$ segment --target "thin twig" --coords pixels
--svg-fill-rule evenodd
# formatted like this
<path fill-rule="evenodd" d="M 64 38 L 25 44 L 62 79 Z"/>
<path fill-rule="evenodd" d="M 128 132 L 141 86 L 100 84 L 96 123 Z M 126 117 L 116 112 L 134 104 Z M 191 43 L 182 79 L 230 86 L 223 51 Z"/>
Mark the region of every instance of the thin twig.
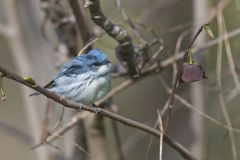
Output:
<path fill-rule="evenodd" d="M 91 155 L 82 147 L 77 144 L 77 143 L 73 141 L 69 142 L 71 143 L 76 147 L 83 153 L 87 156 L 87 159 L 91 159 Z M 51 133 L 51 135 L 57 138 L 65 138 L 61 135 L 56 133 Z M 75 126 L 75 125 L 76 124 L 72 125 Z M 76 118 L 75 116 L 74 118 Z M 49 142 L 48 144 L 50 144 Z"/>
<path fill-rule="evenodd" d="M 177 55 L 180 51 L 183 39 L 190 33 L 190 30 L 185 30 L 185 31 L 181 33 L 176 42 L 176 45 L 174 54 Z M 176 74 L 177 76 L 177 65 L 175 61 L 173 63 L 173 71 L 174 71 L 173 73 L 174 77 L 173 75 L 174 78 Z"/>
<path fill-rule="evenodd" d="M 122 146 L 121 137 L 119 133 L 119 129 L 118 125 L 116 121 L 112 120 L 111 123 L 112 123 L 112 127 L 113 133 L 115 140 L 117 150 L 118 160 L 125 160 L 125 156 L 124 155 Z M 120 113 L 119 110 L 118 106 L 115 104 L 111 104 L 111 111 L 115 112 L 113 113 L 118 113 L 118 114 Z"/>
<path fill-rule="evenodd" d="M 162 156 L 163 144 L 163 131 L 164 133 L 163 127 L 161 115 L 159 111 L 160 110 L 157 111 L 158 117 L 158 121 L 160 133 L 160 137 L 159 152 L 159 160 L 162 160 Z"/>
<path fill-rule="evenodd" d="M 136 148 L 136 147 L 140 145 L 140 143 L 141 143 L 145 142 L 143 140 L 149 135 L 145 134 L 147 133 L 141 132 L 138 130 L 135 131 L 129 136 L 127 138 L 123 143 L 121 149 L 122 147 L 123 155 L 127 156 L 128 155 L 133 152 Z M 144 124 L 149 125 L 152 120 L 152 117 L 151 120 L 149 119 L 144 122 Z M 112 157 L 112 158 L 109 159 L 114 160 L 117 158 L 117 154 L 115 153 Z"/>
<path fill-rule="evenodd" d="M 233 80 L 235 85 L 235 90 L 237 94 L 233 94 L 235 93 L 234 92 L 230 92 L 230 95 L 228 96 L 228 100 L 231 99 L 233 99 L 238 93 L 239 96 L 240 94 L 240 82 L 236 69 L 233 58 L 231 49 L 229 41 L 226 35 L 227 30 L 224 18 L 221 14 L 222 22 L 224 24 L 222 24 L 224 28 L 223 35 L 224 39 L 224 43 L 227 56 L 228 62 L 230 67 L 230 71 L 232 75 Z"/>
<path fill-rule="evenodd" d="M 184 54 L 183 57 L 180 62 L 177 73 L 176 77 L 174 77 L 174 81 L 171 89 L 171 93 L 168 98 L 168 99 L 165 104 L 161 112 L 161 115 L 164 116 L 167 111 L 168 113 L 168 114 L 166 118 L 164 127 L 165 131 L 164 130 L 165 134 L 167 131 L 168 125 L 169 127 L 170 120 L 172 109 L 172 104 L 174 99 L 174 95 L 176 91 L 177 85 L 179 81 L 181 74 L 182 67 L 184 62 L 185 62 L 190 50 L 192 49 L 193 44 L 199 35 L 202 31 L 204 27 L 208 25 L 209 24 L 204 24 L 206 25 L 201 26 L 193 37 L 189 44 L 187 49 Z"/>
<path fill-rule="evenodd" d="M 179 65 L 177 74 L 174 81 L 171 91 L 171 94 L 170 94 L 166 104 L 164 108 L 162 109 L 161 114 L 161 116 L 162 114 L 163 116 L 168 109 L 170 113 L 172 109 L 171 105 L 172 106 L 174 96 L 177 86 L 179 80 L 181 75 L 181 72 L 184 61 L 186 61 L 186 59 L 188 55 L 190 49 L 192 48 L 193 44 L 199 35 L 202 31 L 204 27 L 208 25 L 209 24 L 204 24 L 206 25 L 201 26 L 196 33 L 193 38 L 190 42 L 188 46 L 188 48 L 185 52 L 182 59 L 181 60 Z"/>
<path fill-rule="evenodd" d="M 95 38 L 88 43 L 79 51 L 78 56 L 84 53 L 85 51 L 86 53 L 86 49 L 98 40 L 99 40 L 99 37 L 97 37 Z"/>
<path fill-rule="evenodd" d="M 71 119 L 62 127 L 53 133 L 52 133 L 46 138 L 45 142 L 42 141 L 38 144 L 33 146 L 32 149 L 38 148 L 39 147 L 43 145 L 44 144 L 50 144 L 55 140 L 57 139 L 59 135 L 63 135 L 65 133 L 77 124 L 80 120 L 84 119 L 87 115 L 87 112 L 81 113 L 82 112 L 78 113 L 71 117 Z"/>
<path fill-rule="evenodd" d="M 155 63 L 149 67 L 143 70 L 142 72 L 146 73 L 147 72 L 152 72 L 157 69 L 164 69 L 172 65 L 173 62 L 174 64 L 174 61 L 178 61 L 182 59 L 184 55 L 185 51 L 181 51 L 175 54 L 175 55 L 160 62 Z M 215 39 L 198 46 L 192 48 L 192 54 L 194 54 L 199 53 L 199 52 L 209 48 L 218 44 L 218 41 L 223 41 L 223 36 L 218 36 L 220 37 L 216 38 Z M 226 38 L 230 39 L 236 37 L 240 35 L 240 28 L 236 28 L 238 29 L 232 30 L 232 31 L 227 33 Z M 127 74 L 126 72 L 122 72 L 124 73 L 117 74 L 113 77 L 120 77 L 127 76 Z M 157 38 L 156 40 L 155 38 L 150 44 L 158 42 Z M 202 54 L 207 52 L 201 52 Z"/>
<path fill-rule="evenodd" d="M 232 128 L 232 126 L 230 118 L 228 112 L 226 108 L 226 104 L 224 98 L 224 96 L 221 90 L 222 88 L 221 76 L 222 62 L 222 52 L 223 46 L 222 42 L 219 42 L 217 53 L 217 57 L 216 72 L 216 76 L 217 86 L 219 90 L 218 95 L 219 100 L 220 104 L 220 106 L 222 113 L 228 127 Z M 228 130 L 228 132 L 230 140 L 232 152 L 233 159 L 235 160 L 239 159 L 237 157 L 237 152 L 235 139 L 234 134 L 231 130 Z M 218 30 L 219 34 L 223 35 L 224 33 L 224 28 L 223 17 L 220 8 L 219 9 L 217 18 L 218 24 Z M 226 52 L 228 52 L 227 48 L 226 47 Z M 228 54 L 227 53 L 229 59 L 229 52 Z"/>
<path fill-rule="evenodd" d="M 111 90 L 105 97 L 101 99 L 97 102 L 96 101 L 96 105 L 99 105 L 105 102 L 114 96 L 119 93 L 133 84 L 134 84 L 135 81 L 132 79 L 128 79 L 126 80 Z"/>
<path fill-rule="evenodd" d="M 112 120 L 112 127 L 114 135 L 116 140 L 116 144 L 119 158 L 119 160 L 124 160 L 125 159 L 122 148 L 121 145 L 122 147 L 121 143 L 121 139 L 119 133 L 119 128 L 116 122 L 117 121 Z"/>
<path fill-rule="evenodd" d="M 43 126 L 42 133 L 41 141 L 45 141 L 46 139 L 50 134 L 50 128 L 49 130 L 50 123 L 50 119 L 52 116 L 52 109 L 51 111 L 53 103 L 50 103 L 53 101 L 49 100 L 48 99 L 47 104 L 45 110 L 44 118 L 43 122 Z"/>
<path fill-rule="evenodd" d="M 140 80 L 149 77 L 145 75 L 148 75 L 154 73 L 156 74 L 162 71 L 166 68 L 172 65 L 173 62 L 174 64 L 174 61 L 177 61 L 183 58 L 184 54 L 184 51 L 181 51 L 173 56 L 159 63 L 155 63 L 146 69 L 143 69 L 142 73 L 140 77 L 135 79 L 128 79 L 123 82 L 115 87 L 103 98 L 96 103 L 97 105 L 101 104 L 119 93 L 124 90 L 126 89 Z M 215 45 L 219 42 L 217 41 L 223 41 L 223 36 L 220 36 L 220 37 L 205 43 L 202 45 L 192 48 L 193 55 L 194 54 L 199 53 L 199 51 L 206 49 Z M 237 36 L 240 35 L 240 28 L 239 28 L 232 31 L 227 34 L 227 38 L 232 38 Z M 124 73 L 120 73 L 122 74 L 118 74 L 118 76 L 125 76 L 128 74 Z M 202 52 L 200 53 L 204 53 L 206 52 Z"/>
<path fill-rule="evenodd" d="M 226 125 L 222 123 L 216 119 L 212 117 L 198 109 L 198 108 L 202 108 L 194 105 L 193 105 L 189 102 L 180 96 L 181 95 L 175 94 L 175 99 L 179 101 L 182 105 L 192 110 L 198 114 L 200 116 L 201 116 L 210 122 L 214 123 L 215 124 L 228 130 L 231 130 L 236 133 L 240 134 L 240 129 L 236 128 L 233 128 Z M 158 77 L 162 85 L 168 94 L 172 93 L 171 92 L 169 87 L 162 77 L 162 76 L 159 75 Z"/>
<path fill-rule="evenodd" d="M 222 36 L 217 37 L 219 38 L 215 38 L 215 39 L 198 46 L 197 46 L 193 48 L 192 49 L 193 54 L 198 53 L 198 52 L 213 46 L 217 44 L 218 44 L 219 41 L 223 41 L 224 39 L 224 37 Z M 178 53 L 174 56 L 163 61 L 162 61 L 160 66 L 163 68 L 168 67 L 166 66 L 172 65 L 170 64 L 174 62 L 172 61 L 177 61 L 181 59 L 184 55 L 184 51 L 182 51 Z M 227 34 L 225 38 L 228 38 L 229 39 L 240 35 L 240 28 L 236 28 L 238 29 L 233 30 Z"/>
<path fill-rule="evenodd" d="M 149 160 L 149 156 L 152 145 L 154 136 L 152 134 L 150 137 L 146 151 L 146 160 Z M 155 128 L 157 128 L 158 123 L 157 122 L 159 121 L 155 120 L 154 127 Z M 164 131 L 164 130 L 163 129 L 163 131 Z"/>
<path fill-rule="evenodd" d="M 137 29 L 135 25 L 127 14 L 123 8 L 121 4 L 121 0 L 114 0 L 114 1 L 117 6 L 117 7 L 121 13 L 124 19 L 129 25 L 132 29 L 137 37 L 143 45 L 144 46 L 148 44 L 148 43 L 145 39 L 141 32 Z"/>

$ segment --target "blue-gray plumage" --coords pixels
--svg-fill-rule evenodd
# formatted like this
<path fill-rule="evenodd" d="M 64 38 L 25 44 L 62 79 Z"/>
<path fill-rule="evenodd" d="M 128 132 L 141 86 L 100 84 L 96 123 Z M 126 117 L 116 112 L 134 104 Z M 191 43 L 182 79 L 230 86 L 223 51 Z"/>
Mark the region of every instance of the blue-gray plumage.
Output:
<path fill-rule="evenodd" d="M 49 83 L 44 87 L 48 90 L 66 98 L 70 100 L 88 105 L 95 102 L 101 98 L 106 95 L 110 88 L 111 82 L 110 84 L 111 78 L 110 74 L 111 70 L 111 63 L 106 56 L 102 51 L 98 49 L 93 49 L 89 53 L 80 55 L 64 63 L 64 64 L 60 69 L 58 75 Z M 40 93 L 36 92 L 29 96 L 35 95 L 39 95 Z"/>

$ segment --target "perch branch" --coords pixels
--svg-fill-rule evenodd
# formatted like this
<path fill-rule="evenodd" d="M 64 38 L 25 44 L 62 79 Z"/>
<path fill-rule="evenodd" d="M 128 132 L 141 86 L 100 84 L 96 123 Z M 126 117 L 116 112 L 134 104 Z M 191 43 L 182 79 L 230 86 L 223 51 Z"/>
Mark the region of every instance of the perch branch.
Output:
<path fill-rule="evenodd" d="M 133 120 L 114 113 L 101 108 L 91 107 L 79 104 L 65 99 L 58 96 L 59 95 L 54 94 L 43 88 L 37 85 L 32 85 L 34 84 L 30 83 L 19 76 L 13 73 L 1 66 L 0 67 L 0 71 L 6 77 L 20 83 L 33 89 L 41 93 L 47 97 L 65 106 L 66 107 L 74 109 L 80 109 L 94 113 L 98 113 L 98 114 L 109 118 L 117 121 L 128 126 L 139 129 L 152 135 L 159 138 L 161 136 L 160 135 L 159 131 L 155 129 L 143 124 Z M 195 160 L 196 158 L 185 148 L 182 145 L 175 141 L 171 138 L 169 136 L 165 135 L 163 139 L 164 141 L 165 142 L 173 148 L 179 153 L 186 159 L 191 160 Z"/>

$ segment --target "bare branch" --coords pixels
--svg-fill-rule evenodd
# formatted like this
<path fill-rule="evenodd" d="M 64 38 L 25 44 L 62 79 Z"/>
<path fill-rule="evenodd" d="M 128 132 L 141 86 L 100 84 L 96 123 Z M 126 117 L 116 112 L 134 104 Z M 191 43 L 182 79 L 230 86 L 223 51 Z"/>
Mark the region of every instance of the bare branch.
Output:
<path fill-rule="evenodd" d="M 127 156 L 128 155 L 134 151 L 139 144 L 142 143 L 144 138 L 147 138 L 148 135 L 144 132 L 138 131 L 140 130 L 136 130 L 129 136 L 128 137 L 123 143 L 121 147 L 123 152 L 123 155 Z M 149 125 L 151 124 L 152 120 L 152 118 L 150 118 L 143 122 L 144 124 Z M 116 153 L 109 159 L 115 160 L 117 159 L 117 155 Z"/>
<path fill-rule="evenodd" d="M 222 33 L 224 38 L 224 43 L 227 57 L 230 68 L 231 73 L 232 75 L 233 81 L 235 85 L 236 90 L 235 91 L 237 91 L 238 95 L 240 95 L 240 81 L 236 70 L 236 66 L 234 62 L 231 49 L 229 40 L 226 35 L 227 30 L 224 18 L 222 17 L 224 16 L 219 17 L 222 18 L 223 28 L 226 30 L 222 31 L 225 33 Z M 229 96 L 228 95 L 228 100 L 231 99 L 233 99 L 237 94 L 234 95 L 234 92 L 231 92 Z"/>
<path fill-rule="evenodd" d="M 101 9 L 99 0 L 86 0 L 85 3 L 87 3 L 86 6 L 89 7 L 89 12 L 90 10 L 91 17 L 95 24 L 96 24 L 106 31 L 108 35 L 109 35 L 117 41 L 118 41 L 119 45 L 117 49 L 119 49 L 117 51 L 120 57 L 119 57 L 121 62 L 123 62 L 123 65 L 127 67 L 129 72 L 131 76 L 135 77 L 138 76 L 138 72 L 135 66 L 134 55 L 135 53 L 134 48 L 131 37 L 129 36 L 127 31 L 120 26 L 116 24 L 110 20 L 106 18 Z M 126 66 L 125 64 L 126 62 Z"/>
<path fill-rule="evenodd" d="M 135 79 L 128 79 L 123 82 L 114 88 L 103 98 L 96 103 L 97 105 L 101 104 L 122 91 L 126 89 L 137 82 L 143 79 L 149 77 L 146 75 L 152 74 L 156 74 L 161 72 L 166 68 L 170 66 L 176 61 L 180 60 L 184 55 L 184 51 L 180 51 L 182 52 L 177 53 L 173 56 L 161 62 L 157 63 L 155 63 L 149 67 L 144 69 L 141 71 L 142 73 L 140 77 Z M 223 41 L 223 36 L 219 36 L 221 37 L 215 39 L 193 48 L 192 49 L 193 54 L 195 54 L 199 52 L 215 45 L 219 42 L 217 41 Z M 229 38 L 232 38 L 237 36 L 240 35 L 240 28 L 239 28 L 230 32 L 226 35 L 228 39 Z M 116 74 L 117 78 L 119 75 L 119 77 L 127 75 L 126 73 L 122 73 L 117 75 Z M 205 52 L 200 52 L 203 53 Z"/>
<path fill-rule="evenodd" d="M 143 45 L 143 46 L 147 45 L 148 42 L 147 42 L 141 32 L 137 29 L 135 25 L 125 11 L 122 6 L 121 1 L 122 0 L 114 0 L 115 4 L 116 2 L 117 7 L 121 13 L 124 19 L 129 25 L 131 27 L 135 34 Z"/>
<path fill-rule="evenodd" d="M 190 42 L 188 46 L 188 48 L 185 52 L 182 59 L 181 59 L 178 69 L 177 74 L 174 81 L 171 91 L 171 93 L 166 103 L 166 104 L 161 112 L 161 116 L 162 114 L 163 116 L 168 109 L 169 113 L 171 113 L 173 100 L 174 98 L 174 96 L 177 86 L 178 83 L 181 75 L 181 72 L 184 61 L 186 61 L 186 59 L 189 53 L 189 50 L 192 48 L 193 44 L 199 35 L 202 31 L 204 27 L 205 26 L 209 24 L 204 24 L 206 25 L 201 26 Z"/>
<path fill-rule="evenodd" d="M 176 94 L 174 95 L 176 100 L 177 100 L 183 105 L 188 108 L 192 110 L 197 114 L 200 116 L 201 116 L 210 122 L 214 123 L 215 124 L 228 130 L 231 130 L 235 132 L 236 133 L 240 134 L 240 129 L 236 128 L 230 127 L 222 123 L 216 119 L 205 113 L 198 109 L 199 108 L 201 107 L 193 105 L 192 104 L 180 96 L 181 95 Z M 158 77 L 161 83 L 169 95 L 171 92 L 169 86 L 167 84 L 160 75 Z"/>
<path fill-rule="evenodd" d="M 198 52 L 208 48 L 217 44 L 218 44 L 219 41 L 223 41 L 225 37 L 221 36 L 215 39 L 198 46 L 193 48 L 192 49 L 193 54 L 197 53 Z M 174 62 L 172 61 L 177 61 L 181 59 L 184 55 L 184 51 L 182 51 L 178 53 L 174 56 L 163 61 L 160 66 L 163 68 L 168 67 L 166 66 L 172 65 L 170 64 Z M 240 28 L 238 28 L 228 33 L 225 38 L 228 38 L 229 39 L 240 35 Z"/>

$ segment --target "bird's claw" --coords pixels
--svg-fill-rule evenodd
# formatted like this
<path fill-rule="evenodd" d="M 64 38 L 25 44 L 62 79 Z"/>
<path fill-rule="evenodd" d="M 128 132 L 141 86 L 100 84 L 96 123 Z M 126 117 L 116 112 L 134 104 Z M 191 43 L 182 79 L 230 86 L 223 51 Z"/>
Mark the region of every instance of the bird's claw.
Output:
<path fill-rule="evenodd" d="M 65 99 L 65 97 L 64 96 L 60 96 L 60 99 L 61 101 Z"/>
<path fill-rule="evenodd" d="M 94 112 L 97 114 L 101 112 L 101 109 L 99 108 L 94 108 Z"/>
<path fill-rule="evenodd" d="M 80 105 L 79 108 L 80 111 L 84 110 L 83 109 L 83 105 Z"/>

